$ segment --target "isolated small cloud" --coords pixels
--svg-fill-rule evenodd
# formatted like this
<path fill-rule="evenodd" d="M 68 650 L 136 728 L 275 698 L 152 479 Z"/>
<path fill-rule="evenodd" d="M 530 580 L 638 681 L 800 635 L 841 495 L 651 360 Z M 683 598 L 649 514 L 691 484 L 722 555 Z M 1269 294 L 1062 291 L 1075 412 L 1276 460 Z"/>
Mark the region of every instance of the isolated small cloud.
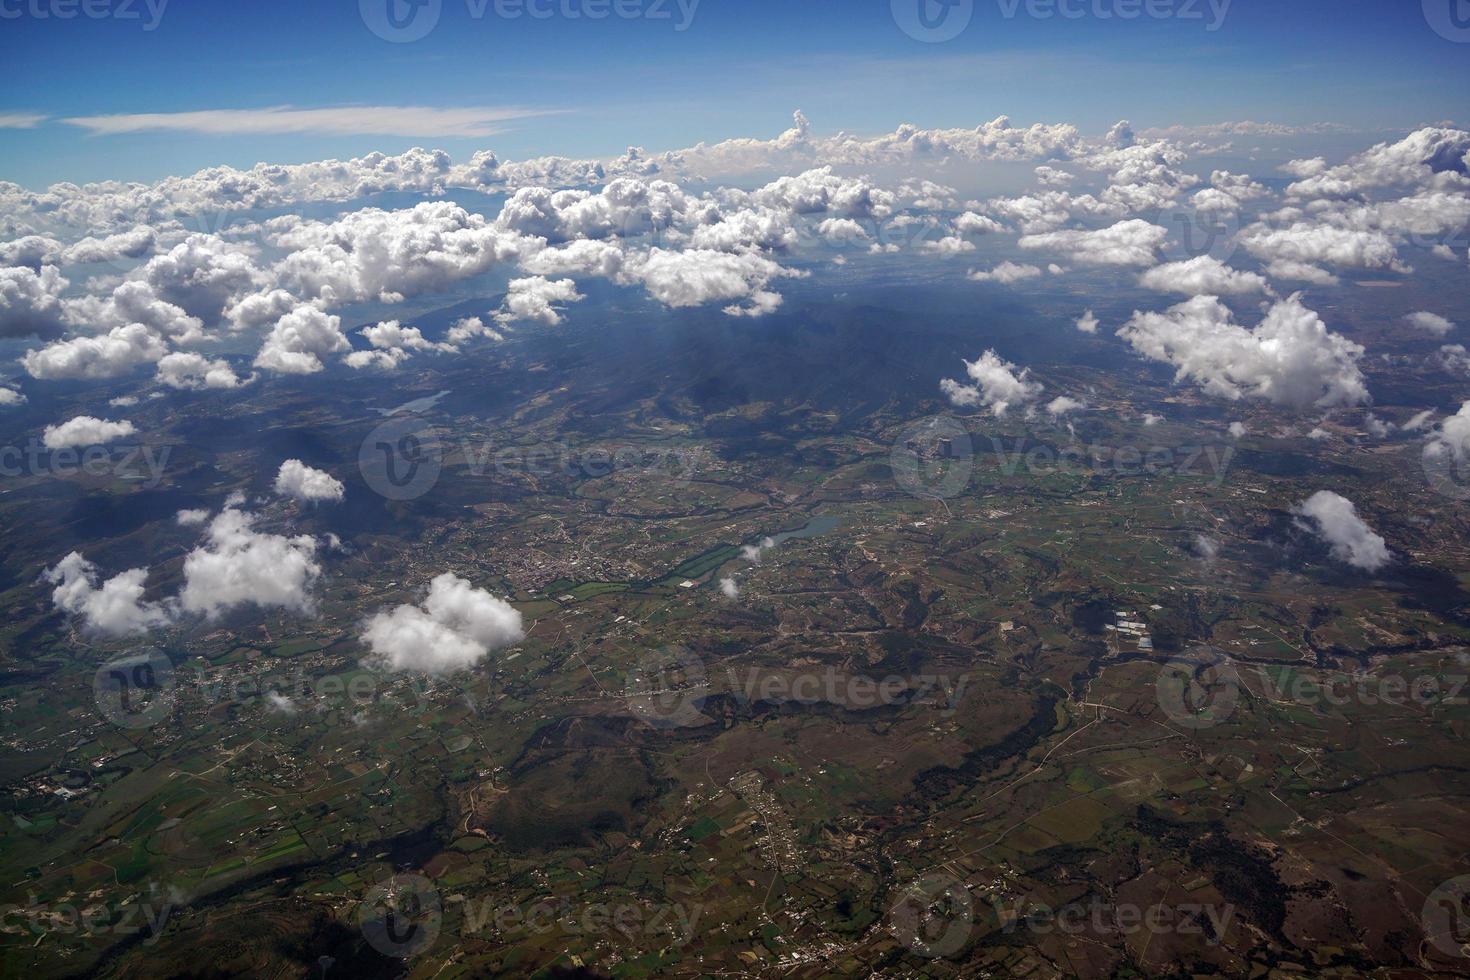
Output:
<path fill-rule="evenodd" d="M 1431 312 L 1420 311 L 1408 314 L 1403 318 L 1409 325 L 1437 337 L 1444 337 L 1456 327 L 1453 322 L 1442 316 Z"/>
<path fill-rule="evenodd" d="M 740 594 L 740 590 L 737 581 L 732 577 L 721 577 L 718 582 L 718 586 L 721 593 L 727 599 L 734 600 L 738 598 Z"/>
<path fill-rule="evenodd" d="M 574 279 L 549 280 L 539 275 L 511 280 L 501 310 L 496 315 L 496 319 L 502 323 L 518 320 L 532 321 L 548 326 L 555 326 L 562 322 L 562 311 L 559 304 L 581 301 L 584 297 L 576 288 Z"/>
<path fill-rule="evenodd" d="M 1391 558 L 1384 539 L 1370 528 L 1357 514 L 1355 504 L 1337 493 L 1323 490 L 1317 492 L 1296 507 L 1295 512 L 1311 522 L 1310 528 L 1330 546 L 1332 557 L 1353 567 L 1368 571 L 1375 571 L 1388 564 Z"/>
<path fill-rule="evenodd" d="M 1433 409 L 1426 409 L 1414 415 L 1402 425 L 1403 432 L 1417 432 L 1426 430 L 1430 427 L 1429 424 L 1435 413 Z"/>
<path fill-rule="evenodd" d="M 372 662 L 381 669 L 443 675 L 473 666 L 494 649 L 514 644 L 524 638 L 521 615 L 512 605 L 448 571 L 432 579 L 428 596 L 421 605 L 404 604 L 372 616 L 365 625 L 361 640 L 372 650 Z"/>
<path fill-rule="evenodd" d="M 1164 313 L 1138 312 L 1116 333 L 1143 356 L 1176 367 L 1176 380 L 1192 380 L 1210 395 L 1231 400 L 1254 398 L 1292 407 L 1354 405 L 1370 400 L 1359 364 L 1364 347 L 1328 330 L 1319 316 L 1294 295 L 1271 306 L 1258 326 L 1248 329 L 1235 323 L 1232 312 L 1215 296 L 1199 296 L 1176 305 Z"/>
<path fill-rule="evenodd" d="M 54 450 L 106 444 L 136 434 L 137 430 L 133 423 L 127 420 L 115 422 L 90 416 L 80 416 L 58 425 L 47 426 L 43 433 L 43 443 L 46 448 Z"/>
<path fill-rule="evenodd" d="M 1196 555 L 1206 561 L 1211 561 L 1217 557 L 1221 544 L 1218 540 L 1203 534 L 1196 534 L 1193 544 Z"/>
<path fill-rule="evenodd" d="M 501 333 L 485 325 L 480 317 L 467 317 L 456 321 L 446 333 L 446 342 L 451 345 L 459 345 L 473 338 L 482 336 L 494 341 L 498 342 L 504 339 Z"/>
<path fill-rule="evenodd" d="M 1024 280 L 1039 277 L 1043 271 L 1037 266 L 1004 261 L 988 271 L 973 270 L 968 273 L 968 278 L 973 281 L 984 281 L 995 282 L 1008 285 Z"/>
<path fill-rule="evenodd" d="M 974 384 L 965 385 L 950 379 L 943 379 L 940 384 L 941 390 L 953 404 L 963 407 L 980 405 L 991 408 L 997 416 L 1004 415 L 1009 408 L 1028 404 L 1039 397 L 1043 389 L 1041 384 L 1028 380 L 1029 368 L 1017 370 L 1017 366 L 998 356 L 994 350 L 987 350 L 974 362 L 965 362 L 967 374 Z"/>
<path fill-rule="evenodd" d="M 994 219 L 977 213 L 973 211 L 966 211 L 953 220 L 953 226 L 958 233 L 966 235 L 976 235 L 1005 232 L 1005 226 Z"/>
<path fill-rule="evenodd" d="M 288 715 L 293 715 L 297 713 L 298 709 L 297 705 L 287 696 L 278 691 L 272 690 L 266 693 L 265 700 L 268 709 L 273 712 Z"/>
<path fill-rule="evenodd" d="M 1057 417 L 1064 415 L 1070 412 L 1085 408 L 1086 403 L 1062 394 L 1046 404 L 1045 409 L 1050 415 Z"/>
<path fill-rule="evenodd" d="M 110 635 L 140 634 L 168 622 L 168 614 L 162 605 L 143 601 L 144 585 L 148 573 L 145 567 L 125 571 L 101 583 L 97 567 L 74 550 L 54 567 L 43 573 L 45 580 L 57 586 L 52 595 L 55 605 L 64 612 L 81 617 L 86 628 Z"/>
<path fill-rule="evenodd" d="M 741 554 L 744 559 L 757 564 L 761 559 L 763 552 L 775 546 L 774 538 L 767 536 L 755 544 L 742 546 Z"/>
<path fill-rule="evenodd" d="M 275 491 L 284 496 L 307 502 L 330 501 L 341 501 L 345 494 L 345 485 L 324 471 L 307 466 L 300 459 L 288 459 L 282 463 L 274 482 Z"/>
<path fill-rule="evenodd" d="M 175 352 L 162 357 L 157 364 L 157 380 L 169 387 L 182 390 L 233 389 L 242 383 L 227 361 L 220 359 L 211 360 L 195 352 Z"/>
<path fill-rule="evenodd" d="M 938 239 L 924 242 L 921 247 L 923 251 L 944 255 L 953 255 L 976 250 L 976 245 L 957 235 L 952 235 Z"/>
<path fill-rule="evenodd" d="M 255 515 L 236 509 L 233 502 L 210 523 L 205 542 L 187 555 L 183 566 L 184 586 L 178 599 L 183 610 L 213 618 L 234 607 L 245 605 L 309 612 L 313 609 L 311 590 L 322 571 L 315 559 L 317 541 L 309 535 L 290 537 L 254 531 Z"/>
<path fill-rule="evenodd" d="M 1139 285 L 1152 290 L 1190 295 L 1234 295 L 1269 292 L 1270 288 L 1266 279 L 1257 273 L 1236 271 L 1208 254 L 1187 260 L 1162 264 L 1146 271 L 1140 276 Z"/>
<path fill-rule="evenodd" d="M 1088 334 L 1093 334 L 1097 333 L 1099 326 L 1099 321 L 1090 308 L 1075 323 L 1076 328 L 1081 332 Z"/>

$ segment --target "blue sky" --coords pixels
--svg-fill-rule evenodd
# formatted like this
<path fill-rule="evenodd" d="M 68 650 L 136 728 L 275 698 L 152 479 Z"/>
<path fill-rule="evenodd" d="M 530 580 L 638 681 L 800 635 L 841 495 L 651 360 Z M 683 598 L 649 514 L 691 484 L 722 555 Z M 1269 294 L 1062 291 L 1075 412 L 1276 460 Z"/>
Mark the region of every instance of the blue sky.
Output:
<path fill-rule="evenodd" d="M 1004 113 L 1018 123 L 1067 121 L 1094 132 L 1125 116 L 1137 127 L 1247 119 L 1302 124 L 1327 120 L 1375 132 L 1448 119 L 1470 122 L 1470 37 L 1452 41 L 1434 30 L 1424 9 L 1465 0 L 1232 0 L 1176 0 L 1148 1 L 1192 16 L 1120 18 L 1116 13 L 1146 0 L 1028 0 L 1067 3 L 1074 18 L 1011 0 L 975 0 L 970 23 L 951 40 L 925 44 L 902 31 L 888 0 L 698 0 L 690 16 L 675 0 L 616 0 L 628 10 L 656 10 L 663 17 L 568 18 L 562 6 L 584 12 L 600 0 L 528 0 L 551 17 L 499 17 L 495 0 L 445 0 L 429 34 L 411 43 L 389 43 L 366 26 L 390 1 L 348 0 L 327 3 L 167 1 L 158 17 L 145 0 L 0 0 L 0 54 L 8 70 L 0 111 L 46 116 L 32 128 L 0 128 L 0 177 L 38 188 L 56 180 L 151 179 L 221 163 L 290 162 L 425 146 L 442 147 L 459 159 L 486 147 L 510 159 L 552 153 L 577 156 L 614 154 L 633 143 L 654 151 L 740 135 L 774 136 L 800 107 L 820 132 L 881 133 L 904 121 L 924 126 L 970 126 Z M 68 117 L 283 107 L 310 108 L 350 106 L 509 107 L 547 112 L 505 122 L 501 133 L 479 137 L 361 133 L 229 134 L 149 131 L 100 135 L 60 121 Z M 87 17 L 83 1 L 95 12 L 120 7 L 131 16 Z"/>

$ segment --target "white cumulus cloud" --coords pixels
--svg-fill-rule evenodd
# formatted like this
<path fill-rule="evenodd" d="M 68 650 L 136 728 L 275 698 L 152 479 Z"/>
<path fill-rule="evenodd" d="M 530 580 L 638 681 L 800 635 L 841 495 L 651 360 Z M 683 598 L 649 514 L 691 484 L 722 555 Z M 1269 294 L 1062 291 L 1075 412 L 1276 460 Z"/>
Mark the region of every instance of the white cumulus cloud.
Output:
<path fill-rule="evenodd" d="M 373 651 L 371 660 L 383 669 L 441 675 L 472 667 L 492 650 L 515 643 L 525 637 L 520 613 L 509 604 L 448 571 L 433 578 L 428 595 L 422 605 L 404 604 L 372 615 L 363 627 L 362 640 Z"/>
<path fill-rule="evenodd" d="M 975 384 L 965 385 L 948 378 L 941 380 L 941 391 L 957 406 L 983 405 L 992 409 L 997 416 L 1004 415 L 1009 408 L 1028 404 L 1040 396 L 1043 386 L 1028 379 L 1029 369 L 1017 370 L 1017 366 L 998 356 L 994 350 L 987 350 L 974 362 L 965 361 L 967 375 Z"/>
<path fill-rule="evenodd" d="M 1369 399 L 1358 363 L 1364 353 L 1361 346 L 1328 330 L 1319 317 L 1294 295 L 1273 305 L 1258 326 L 1248 329 L 1235 323 L 1231 311 L 1215 296 L 1199 296 L 1170 308 L 1166 313 L 1137 312 L 1117 333 L 1143 356 L 1176 367 L 1176 380 L 1192 380 L 1213 396 L 1229 399 L 1256 398 L 1291 407 L 1356 405 Z"/>
<path fill-rule="evenodd" d="M 184 585 L 178 600 L 183 610 L 213 618 L 236 606 L 251 604 L 265 608 L 279 607 L 308 613 L 314 608 L 310 590 L 322 572 L 315 558 L 317 541 L 309 535 L 290 537 L 254 531 L 255 515 L 229 506 L 210 522 L 204 543 L 189 553 L 183 565 Z"/>
<path fill-rule="evenodd" d="M 47 426 L 43 433 L 43 443 L 46 448 L 54 450 L 105 444 L 136 434 L 137 430 L 133 423 L 127 420 L 115 422 L 90 416 L 79 416 L 60 424 Z"/>
<path fill-rule="evenodd" d="M 1323 490 L 1315 493 L 1296 507 L 1295 512 L 1310 521 L 1310 527 L 1330 547 L 1333 558 L 1366 571 L 1375 571 L 1389 563 L 1391 557 L 1383 537 L 1372 530 L 1358 515 L 1354 503 L 1335 492 Z"/>
<path fill-rule="evenodd" d="M 80 616 L 87 628 L 111 635 L 139 634 L 168 622 L 168 613 L 161 604 L 142 601 L 148 569 L 138 568 L 125 571 L 99 584 L 98 568 L 75 551 L 44 573 L 44 579 L 57 586 L 52 597 L 57 607 L 70 614 Z"/>
<path fill-rule="evenodd" d="M 340 501 L 344 498 L 345 490 L 344 484 L 324 471 L 305 465 L 300 459 L 289 459 L 284 461 L 279 469 L 273 485 L 278 494 L 306 502 L 327 501 Z"/>

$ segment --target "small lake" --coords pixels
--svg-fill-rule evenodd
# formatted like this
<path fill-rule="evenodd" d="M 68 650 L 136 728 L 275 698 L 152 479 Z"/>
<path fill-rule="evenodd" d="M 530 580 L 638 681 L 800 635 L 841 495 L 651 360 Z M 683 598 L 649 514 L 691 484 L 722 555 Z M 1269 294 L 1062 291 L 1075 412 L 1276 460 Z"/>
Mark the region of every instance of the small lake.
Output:
<path fill-rule="evenodd" d="M 841 522 L 839 517 L 826 514 L 814 516 L 804 527 L 792 530 L 780 532 L 770 536 L 772 547 L 782 545 L 786 540 L 811 538 L 827 532 L 838 526 Z"/>

